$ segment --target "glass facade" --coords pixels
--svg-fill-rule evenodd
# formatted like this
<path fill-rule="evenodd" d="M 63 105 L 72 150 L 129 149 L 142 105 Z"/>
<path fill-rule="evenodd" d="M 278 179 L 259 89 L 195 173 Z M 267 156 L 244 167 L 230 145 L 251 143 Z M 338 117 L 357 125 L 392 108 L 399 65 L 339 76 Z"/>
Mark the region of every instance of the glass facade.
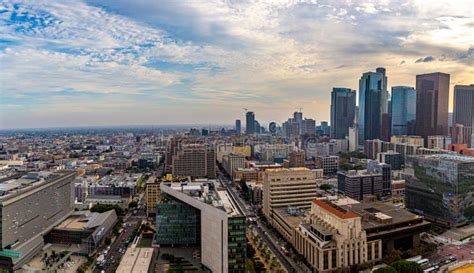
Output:
<path fill-rule="evenodd" d="M 377 72 L 368 72 L 364 73 L 359 81 L 359 112 L 358 116 L 359 134 L 359 144 L 363 144 L 365 140 L 376 139 L 381 139 L 382 113 L 388 113 L 388 102 L 387 79 L 384 68 L 377 68 Z"/>
<path fill-rule="evenodd" d="M 242 273 L 246 272 L 245 264 L 246 258 L 246 221 L 245 217 L 233 217 L 228 219 L 228 261 L 229 273 Z"/>
<path fill-rule="evenodd" d="M 331 95 L 331 125 L 330 130 L 331 134 L 331 138 L 336 139 L 343 139 L 347 137 L 349 128 L 353 126 L 354 122 L 355 113 L 356 105 L 356 91 L 346 88 L 333 88 Z"/>
<path fill-rule="evenodd" d="M 437 155 L 433 156 L 411 156 L 406 159 L 406 170 L 408 174 L 406 178 L 406 207 L 411 210 L 426 217 L 431 220 L 447 226 L 458 226 L 466 223 L 474 219 L 474 159 L 467 157 L 452 155 Z"/>
<path fill-rule="evenodd" d="M 416 106 L 416 90 L 412 87 L 400 86 L 392 87 L 392 97 L 391 101 L 392 117 L 392 135 L 415 135 Z"/>
<path fill-rule="evenodd" d="M 157 204 L 156 211 L 156 243 L 166 245 L 194 245 L 200 243 L 200 211 L 185 203 L 173 200 L 166 203 Z"/>

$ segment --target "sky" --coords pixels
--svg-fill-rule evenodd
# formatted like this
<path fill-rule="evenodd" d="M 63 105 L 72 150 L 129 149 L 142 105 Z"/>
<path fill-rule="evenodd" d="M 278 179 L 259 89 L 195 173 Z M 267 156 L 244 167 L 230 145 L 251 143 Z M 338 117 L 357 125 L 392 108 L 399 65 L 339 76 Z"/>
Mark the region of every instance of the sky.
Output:
<path fill-rule="evenodd" d="M 244 120 L 244 108 L 254 111 L 258 120 L 263 124 L 273 120 L 282 122 L 301 107 L 305 117 L 329 121 L 330 93 L 333 87 L 349 87 L 357 90 L 361 74 L 379 67 L 387 68 L 388 86 L 403 85 L 414 86 L 416 74 L 440 71 L 451 74 L 451 93 L 454 84 L 474 84 L 474 2 L 470 0 L 429 1 L 425 0 L 391 1 L 286 0 L 264 1 L 240 0 L 84 0 L 51 0 L 19 1 L 0 0 L 0 128 L 23 128 L 120 125 L 168 124 L 232 124 L 237 118 Z"/>

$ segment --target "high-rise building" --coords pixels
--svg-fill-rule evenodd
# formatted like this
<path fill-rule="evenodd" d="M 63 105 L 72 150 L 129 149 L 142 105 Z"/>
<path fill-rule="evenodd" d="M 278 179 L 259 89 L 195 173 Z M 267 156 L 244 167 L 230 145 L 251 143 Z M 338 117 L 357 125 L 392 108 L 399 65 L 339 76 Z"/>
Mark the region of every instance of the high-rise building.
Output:
<path fill-rule="evenodd" d="M 388 113 L 388 102 L 387 79 L 384 68 L 377 68 L 375 72 L 368 72 L 364 73 L 359 81 L 359 113 L 358 117 L 359 119 L 358 123 L 359 127 L 359 143 L 363 144 L 365 140 L 380 139 L 381 135 L 382 121 L 382 113 Z"/>
<path fill-rule="evenodd" d="M 348 88 L 333 88 L 331 95 L 331 130 L 330 136 L 334 139 L 343 139 L 349 136 L 349 128 L 354 125 L 354 121 L 356 105 L 356 91 Z"/>
<path fill-rule="evenodd" d="M 443 73 L 437 72 L 428 74 L 416 75 L 417 104 L 416 107 L 416 134 L 423 137 L 426 145 L 428 135 L 448 135 L 449 131 L 448 120 L 449 98 L 449 93 L 450 75 Z"/>
<path fill-rule="evenodd" d="M 299 124 L 293 119 L 288 119 L 288 121 L 284 122 L 282 125 L 282 136 L 286 138 L 297 137 L 300 133 L 300 124 Z"/>
<path fill-rule="evenodd" d="M 178 149 L 172 160 L 172 174 L 178 176 L 190 176 L 194 178 L 204 178 L 202 177 L 215 178 L 216 176 L 216 153 L 215 148 L 204 144 L 182 144 Z"/>
<path fill-rule="evenodd" d="M 410 210 L 416 213 L 424 216 L 430 220 L 442 225 L 449 226 L 459 226 L 467 223 L 472 220 L 472 215 L 474 199 L 472 188 L 472 183 L 474 180 L 474 158 L 469 156 L 465 156 L 454 154 L 437 154 L 435 155 L 423 155 L 407 157 L 405 165 L 406 175 L 405 174 L 406 183 L 405 187 L 406 207 Z"/>
<path fill-rule="evenodd" d="M 474 84 L 469 85 L 456 85 L 454 88 L 454 110 L 453 117 L 454 121 L 452 125 L 455 126 L 455 124 L 460 124 L 464 126 L 464 132 L 456 132 L 463 136 L 468 134 L 470 129 L 472 133 L 472 128 L 474 128 Z M 466 144 L 471 148 L 472 136 L 462 138 L 461 144 Z M 455 133 L 456 141 L 461 141 L 456 137 Z M 456 128 L 451 129 L 456 131 Z"/>
<path fill-rule="evenodd" d="M 246 249 L 246 219 L 226 190 L 216 181 L 211 181 L 202 182 L 178 183 L 162 183 L 160 187 L 164 197 L 162 202 L 157 205 L 156 222 L 156 243 L 168 245 L 179 245 L 196 244 L 200 246 L 200 255 L 201 263 L 213 272 L 219 272 L 228 273 L 232 272 L 245 273 Z"/>
<path fill-rule="evenodd" d="M 239 135 L 241 134 L 241 121 L 242 120 L 238 119 L 235 121 L 235 126 L 236 134 Z"/>
<path fill-rule="evenodd" d="M 272 224 L 273 220 L 273 210 L 277 208 L 285 208 L 289 207 L 309 209 L 311 205 L 311 203 L 317 196 L 317 182 L 312 171 L 306 168 L 299 168 L 281 169 L 267 169 L 264 174 L 263 191 L 263 213 Z"/>
<path fill-rule="evenodd" d="M 297 123 L 300 130 L 299 134 L 300 133 L 301 133 L 302 128 L 303 114 L 302 112 L 298 112 L 298 111 L 293 113 L 293 119 L 295 123 Z"/>
<path fill-rule="evenodd" d="M 303 121 L 302 119 L 301 128 L 301 134 L 314 134 L 316 129 L 316 127 L 315 123 L 316 123 L 314 119 L 310 119 L 306 118 Z"/>
<path fill-rule="evenodd" d="M 401 86 L 394 86 L 392 88 L 391 111 L 392 125 L 392 135 L 415 135 L 416 108 L 416 92 L 413 87 Z"/>
<path fill-rule="evenodd" d="M 324 135 L 329 135 L 330 133 L 330 127 L 327 121 L 321 121 L 319 128 L 320 128 L 320 133 Z"/>
<path fill-rule="evenodd" d="M 300 167 L 304 167 L 305 165 L 305 152 L 304 150 L 300 150 L 298 151 L 294 151 L 289 154 L 289 167 L 291 168 Z"/>
<path fill-rule="evenodd" d="M 246 112 L 246 134 L 253 134 L 256 132 L 255 129 L 255 116 L 254 112 Z"/>
<path fill-rule="evenodd" d="M 1 243 L 0 268 L 9 267 L 8 273 L 19 269 L 42 249 L 45 244 L 45 234 L 59 224 L 74 212 L 74 181 L 75 173 L 69 172 L 58 172 L 54 173 L 46 172 L 31 172 L 24 176 L 15 180 L 11 180 L 2 185 L 2 196 L 0 197 L 1 231 Z"/>
<path fill-rule="evenodd" d="M 339 156 L 333 155 L 328 155 L 326 156 L 317 156 L 316 159 L 317 164 L 318 168 L 322 168 L 325 175 L 331 174 L 335 174 L 337 171 L 339 167 Z"/>
<path fill-rule="evenodd" d="M 390 165 L 392 170 L 400 170 L 403 164 L 403 159 L 401 154 L 397 152 L 393 151 L 390 150 L 390 151 L 378 153 L 377 156 L 377 160 L 382 163 L 385 163 Z"/>
<path fill-rule="evenodd" d="M 454 144 L 465 144 L 469 147 L 471 146 L 472 138 L 472 127 L 468 127 L 458 123 L 452 125 L 450 129 L 450 134 L 451 142 Z"/>

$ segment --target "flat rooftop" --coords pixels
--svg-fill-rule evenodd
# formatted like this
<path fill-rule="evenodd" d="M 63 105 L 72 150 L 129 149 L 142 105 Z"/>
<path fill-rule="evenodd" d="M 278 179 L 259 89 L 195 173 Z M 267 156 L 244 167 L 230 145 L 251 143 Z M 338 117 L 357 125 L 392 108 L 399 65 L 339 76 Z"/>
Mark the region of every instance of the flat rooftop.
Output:
<path fill-rule="evenodd" d="M 72 172 L 66 171 L 49 172 L 45 171 L 41 171 L 39 172 L 30 172 L 25 175 L 21 176 L 20 178 L 7 180 L 0 183 L 0 202 L 18 194 L 23 193 L 38 186 L 54 181 L 65 176 L 73 174 Z"/>
<path fill-rule="evenodd" d="M 292 214 L 290 214 L 289 210 L 286 208 L 280 207 L 282 208 L 277 208 L 273 209 L 273 213 L 278 214 L 280 218 L 282 218 L 288 225 L 293 226 L 297 226 L 302 223 L 303 223 L 304 219 L 304 215 Z"/>
<path fill-rule="evenodd" d="M 215 180 L 200 179 L 192 182 L 182 182 L 164 183 L 164 186 L 168 186 L 175 190 L 188 195 L 200 201 L 212 206 L 226 211 L 229 216 L 235 216 L 242 215 L 242 212 L 240 211 L 232 198 L 225 188 L 220 185 L 220 183 Z"/>
<path fill-rule="evenodd" d="M 149 269 L 153 255 L 153 248 L 143 248 L 132 247 L 128 248 L 119 265 L 115 272 L 122 273 L 128 273 L 132 272 L 137 273 L 147 273 Z"/>
<path fill-rule="evenodd" d="M 429 159 L 436 159 L 448 161 L 459 162 L 474 162 L 474 157 L 470 156 L 462 155 L 454 153 L 453 154 L 449 153 L 444 153 L 442 154 L 420 155 L 417 156 L 419 157 Z"/>
<path fill-rule="evenodd" d="M 265 170 L 265 172 L 272 173 L 287 173 L 296 172 L 307 171 L 311 171 L 311 170 L 305 167 L 297 167 L 293 168 L 287 168 L 269 169 Z"/>

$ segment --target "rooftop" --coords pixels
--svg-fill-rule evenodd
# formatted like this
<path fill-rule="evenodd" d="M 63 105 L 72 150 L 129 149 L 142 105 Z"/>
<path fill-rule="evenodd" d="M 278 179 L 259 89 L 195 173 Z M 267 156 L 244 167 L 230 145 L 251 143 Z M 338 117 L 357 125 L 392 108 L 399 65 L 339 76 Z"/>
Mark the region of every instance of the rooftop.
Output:
<path fill-rule="evenodd" d="M 93 212 L 87 211 L 79 211 L 75 212 L 67 218 L 57 226 L 54 228 L 65 230 L 84 230 L 92 228 L 99 226 L 108 218 L 110 214 L 114 214 L 116 212 L 113 210 L 102 213 Z"/>
<path fill-rule="evenodd" d="M 347 219 L 359 217 L 360 216 L 351 211 L 345 209 L 325 199 L 315 199 L 317 200 L 313 200 L 313 203 L 338 217 L 343 219 Z"/>
<path fill-rule="evenodd" d="M 294 168 L 284 168 L 272 169 L 268 169 L 264 172 L 272 173 L 276 173 L 291 172 L 297 172 L 306 171 L 310 171 L 310 169 L 303 167 L 296 167 Z"/>
<path fill-rule="evenodd" d="M 199 179 L 192 182 L 181 182 L 165 183 L 164 185 L 172 188 L 172 189 L 188 195 L 200 201 L 212 206 L 226 211 L 229 216 L 236 216 L 242 214 L 229 194 L 226 189 L 219 184 L 216 180 Z"/>
<path fill-rule="evenodd" d="M 118 273 L 128 273 L 132 272 L 139 273 L 147 273 L 149 269 L 153 255 L 153 248 L 141 248 L 132 247 L 128 248 L 119 265 L 116 271 Z"/>
<path fill-rule="evenodd" d="M 423 155 L 419 155 L 419 157 L 429 159 L 437 159 L 449 161 L 458 162 L 474 162 L 474 157 L 470 156 L 462 155 L 454 153 L 450 154 L 452 153 L 446 154 L 448 153 L 444 154 L 439 154 Z"/>

